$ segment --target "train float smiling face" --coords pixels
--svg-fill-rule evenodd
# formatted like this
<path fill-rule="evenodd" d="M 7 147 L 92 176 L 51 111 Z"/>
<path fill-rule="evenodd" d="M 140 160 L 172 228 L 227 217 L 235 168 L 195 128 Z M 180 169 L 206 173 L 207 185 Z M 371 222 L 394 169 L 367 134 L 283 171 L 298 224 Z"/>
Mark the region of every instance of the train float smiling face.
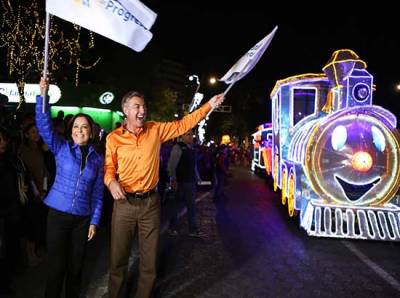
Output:
<path fill-rule="evenodd" d="M 392 198 L 399 184 L 399 144 L 392 130 L 384 123 L 384 118 L 379 119 L 378 115 L 374 115 L 374 110 L 358 107 L 328 118 L 315 128 L 313 136 L 308 145 L 308 154 L 315 157 L 307 160 L 305 166 L 309 172 L 310 181 L 317 193 L 324 199 L 341 204 L 362 205 L 381 205 Z"/>

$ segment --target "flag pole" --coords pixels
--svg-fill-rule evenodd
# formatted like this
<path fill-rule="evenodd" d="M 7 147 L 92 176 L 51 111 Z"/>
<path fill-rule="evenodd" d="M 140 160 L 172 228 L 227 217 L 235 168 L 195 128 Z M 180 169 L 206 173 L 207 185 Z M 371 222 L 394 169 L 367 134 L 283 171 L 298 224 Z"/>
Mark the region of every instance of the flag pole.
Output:
<path fill-rule="evenodd" d="M 224 92 L 223 95 L 224 93 L 224 97 L 226 95 L 231 88 L 236 82 L 236 80 L 232 82 Z"/>
<path fill-rule="evenodd" d="M 45 81 L 47 79 L 48 65 L 48 58 L 49 44 L 50 18 L 50 14 L 46 12 L 46 17 L 45 32 L 45 36 L 44 55 L 44 60 L 43 77 Z M 44 92 L 44 94 L 41 94 L 42 98 L 42 113 L 45 113 L 45 106 L 47 94 L 47 89 L 45 89 Z"/>

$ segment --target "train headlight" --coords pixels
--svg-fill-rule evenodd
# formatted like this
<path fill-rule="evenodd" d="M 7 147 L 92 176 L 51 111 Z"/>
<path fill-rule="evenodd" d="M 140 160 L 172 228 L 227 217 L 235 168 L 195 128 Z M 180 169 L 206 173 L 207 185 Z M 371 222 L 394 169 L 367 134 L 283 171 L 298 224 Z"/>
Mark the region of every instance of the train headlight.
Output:
<path fill-rule="evenodd" d="M 370 89 L 368 85 L 363 83 L 359 83 L 355 85 L 353 89 L 353 97 L 358 101 L 364 102 L 369 96 L 370 94 Z"/>

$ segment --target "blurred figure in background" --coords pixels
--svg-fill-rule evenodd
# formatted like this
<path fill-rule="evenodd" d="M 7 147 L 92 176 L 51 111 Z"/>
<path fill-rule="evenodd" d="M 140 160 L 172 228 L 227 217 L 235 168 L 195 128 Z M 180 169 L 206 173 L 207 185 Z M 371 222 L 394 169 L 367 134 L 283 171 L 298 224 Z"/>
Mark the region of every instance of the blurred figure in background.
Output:
<path fill-rule="evenodd" d="M 171 191 L 170 186 L 170 178 L 168 172 L 168 163 L 170 156 L 172 148 L 175 142 L 173 140 L 169 140 L 169 141 L 163 143 L 160 150 L 160 161 L 159 180 L 157 188 L 160 195 L 161 203 L 166 203 L 169 198 L 170 192 Z"/>
<path fill-rule="evenodd" d="M 20 147 L 20 156 L 32 176 L 31 185 L 33 192 L 29 197 L 28 203 L 24 209 L 24 217 L 26 221 L 27 237 L 27 254 L 30 265 L 35 265 L 39 263 L 44 253 L 45 243 L 45 234 L 46 226 L 47 208 L 42 201 L 47 192 L 49 181 L 51 180 L 49 172 L 46 165 L 46 159 L 45 155 L 50 153 L 44 151 L 48 149 L 41 139 L 36 126 L 34 122 L 29 124 L 29 122 L 23 129 L 23 141 Z"/>
<path fill-rule="evenodd" d="M 21 219 L 21 206 L 27 203 L 26 191 L 29 187 L 25 184 L 24 167 L 22 163 L 11 149 L 10 136 L 6 130 L 0 127 L 0 187 L 1 191 L 0 202 L 0 296 L 12 297 L 12 284 L 17 264 L 20 251 Z"/>
<path fill-rule="evenodd" d="M 224 195 L 224 191 L 225 181 L 228 174 L 227 160 L 228 158 L 228 147 L 223 144 L 218 147 L 218 150 L 215 159 L 215 165 L 216 183 L 214 192 L 214 196 L 213 198 L 215 202 L 221 199 Z"/>
<path fill-rule="evenodd" d="M 172 188 L 177 191 L 176 192 L 177 207 L 170 221 L 168 233 L 173 236 L 178 235 L 177 227 L 178 223 L 178 214 L 181 208 L 179 208 L 183 203 L 187 209 L 189 236 L 195 237 L 199 237 L 200 235 L 197 224 L 195 203 L 196 191 L 196 182 L 201 180 L 198 173 L 196 164 L 197 160 L 196 155 L 196 151 L 193 146 L 194 141 L 194 132 L 190 130 L 181 136 L 181 141 L 173 146 L 168 163 L 168 171 L 171 181 Z"/>

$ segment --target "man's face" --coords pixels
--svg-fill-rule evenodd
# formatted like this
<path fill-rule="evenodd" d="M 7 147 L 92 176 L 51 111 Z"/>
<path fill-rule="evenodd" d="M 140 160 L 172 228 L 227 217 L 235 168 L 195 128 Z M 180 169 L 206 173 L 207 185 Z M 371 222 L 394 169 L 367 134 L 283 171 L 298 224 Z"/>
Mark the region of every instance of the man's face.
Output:
<path fill-rule="evenodd" d="M 124 106 L 124 113 L 131 128 L 139 128 L 143 127 L 147 113 L 147 110 L 143 99 L 139 97 L 135 96 L 134 96 L 128 100 Z"/>

